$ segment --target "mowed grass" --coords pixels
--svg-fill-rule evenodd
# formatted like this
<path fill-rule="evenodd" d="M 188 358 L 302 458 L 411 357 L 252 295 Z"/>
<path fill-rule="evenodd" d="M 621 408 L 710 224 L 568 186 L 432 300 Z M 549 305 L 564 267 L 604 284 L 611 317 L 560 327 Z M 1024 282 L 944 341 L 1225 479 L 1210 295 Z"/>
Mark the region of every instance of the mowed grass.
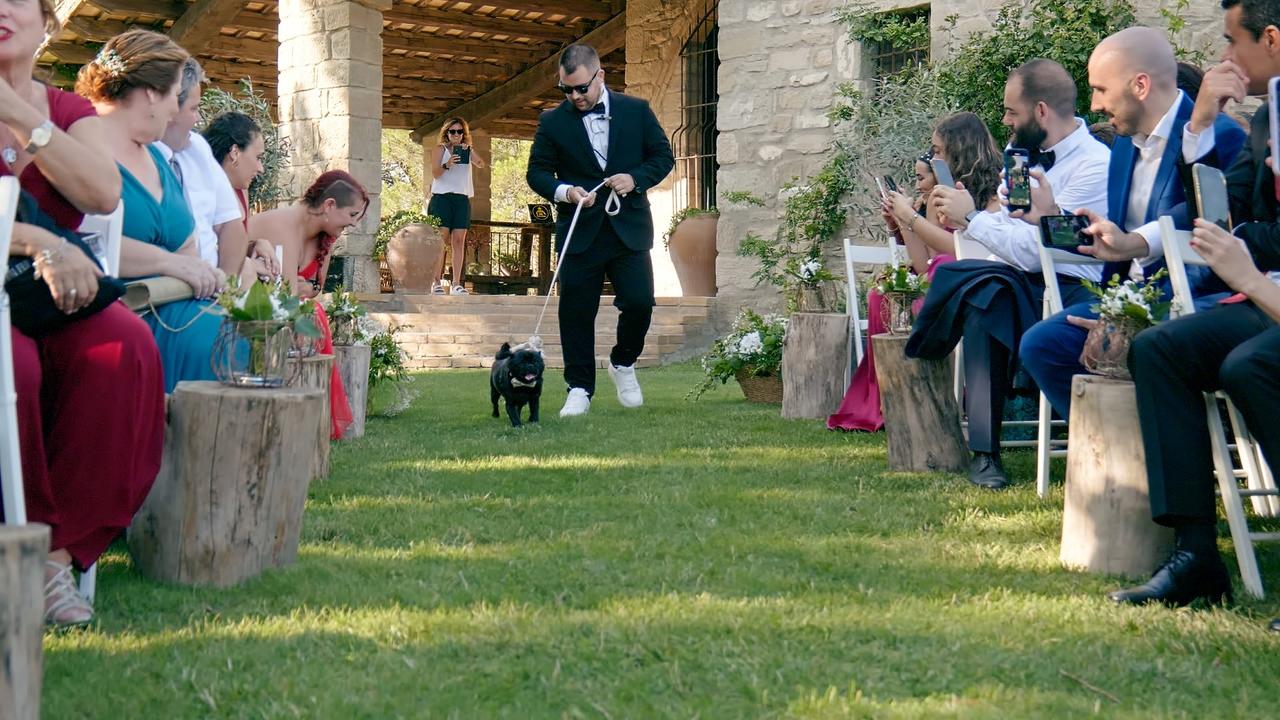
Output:
<path fill-rule="evenodd" d="M 556 417 L 563 396 L 558 373 L 549 373 L 544 423 L 518 430 L 488 416 L 487 374 L 471 370 L 418 375 L 419 400 L 399 418 L 371 420 L 366 438 L 334 445 L 331 478 L 311 486 L 298 564 L 226 591 L 161 585 L 138 576 L 118 544 L 101 564 L 97 627 L 46 638 L 44 712 L 46 718 L 414 718 L 1077 717 L 1272 717 L 1280 680 L 1280 640 L 1264 630 L 1280 603 L 1242 601 L 1228 611 L 1113 607 L 1103 595 L 1122 580 L 1068 572 L 1057 563 L 1061 513 L 1060 464 L 1054 496 L 1042 502 L 1034 493 L 1030 455 L 1013 455 L 1007 463 L 1020 485 L 1001 494 L 972 489 L 961 476 L 887 473 L 883 435 L 830 433 L 819 421 L 783 421 L 776 406 L 750 405 L 731 384 L 693 403 L 683 399 L 698 370 L 686 365 L 640 372 L 648 404 L 639 412 L 620 409 L 606 377 L 590 415 L 569 422 Z M 1259 546 L 1265 580 L 1280 594 L 1280 548 Z"/>

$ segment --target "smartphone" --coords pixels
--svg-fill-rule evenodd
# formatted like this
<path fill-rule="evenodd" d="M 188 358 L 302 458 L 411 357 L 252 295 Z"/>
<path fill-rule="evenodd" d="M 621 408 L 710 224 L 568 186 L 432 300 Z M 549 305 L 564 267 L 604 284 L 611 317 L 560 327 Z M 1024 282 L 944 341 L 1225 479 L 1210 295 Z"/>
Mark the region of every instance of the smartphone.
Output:
<path fill-rule="evenodd" d="M 884 185 L 888 191 L 893 192 L 898 192 L 899 189 L 896 183 L 892 177 L 886 174 L 883 178 Z"/>
<path fill-rule="evenodd" d="M 881 178 L 877 177 L 876 176 L 875 181 L 880 197 L 884 200 L 888 200 L 886 188 Z"/>
<path fill-rule="evenodd" d="M 1029 151 L 1019 148 L 1010 148 L 1005 151 L 1005 172 L 1008 194 L 1008 206 L 1010 211 L 1029 211 L 1031 207 L 1031 190 L 1029 174 Z"/>
<path fill-rule="evenodd" d="M 1091 246 L 1094 241 L 1093 237 L 1084 231 L 1092 224 L 1087 216 L 1073 215 L 1047 215 L 1041 217 L 1042 242 L 1045 247 L 1063 250 L 1079 254 L 1078 246 Z"/>
<path fill-rule="evenodd" d="M 1225 178 L 1221 171 L 1210 166 L 1197 163 L 1193 167 L 1193 181 L 1196 204 L 1199 210 L 1199 217 L 1215 224 L 1230 232 L 1233 226 L 1231 221 L 1229 200 Z"/>
<path fill-rule="evenodd" d="M 462 147 L 454 147 L 453 152 L 458 158 L 457 164 L 470 164 L 471 149 Z"/>
<path fill-rule="evenodd" d="M 1277 153 L 1280 133 L 1280 112 L 1278 108 L 1280 104 L 1280 75 L 1271 78 L 1268 84 L 1268 103 L 1270 127 L 1270 148 L 1272 160 L 1272 169 L 1274 174 L 1280 175 L 1280 157 Z"/>
<path fill-rule="evenodd" d="M 955 187 L 955 180 L 946 161 L 939 157 L 933 157 L 930 162 L 938 184 L 950 187 Z"/>

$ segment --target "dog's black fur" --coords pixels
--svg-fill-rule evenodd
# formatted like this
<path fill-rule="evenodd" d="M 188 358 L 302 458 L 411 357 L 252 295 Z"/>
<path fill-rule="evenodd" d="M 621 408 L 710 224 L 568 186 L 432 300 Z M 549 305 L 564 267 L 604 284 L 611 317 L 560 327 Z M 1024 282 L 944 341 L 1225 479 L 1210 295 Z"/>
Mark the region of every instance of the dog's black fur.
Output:
<path fill-rule="evenodd" d="M 500 396 L 505 399 L 505 407 L 513 427 L 521 426 L 520 415 L 525 405 L 529 404 L 529 422 L 539 422 L 539 405 L 543 384 L 544 362 L 541 353 L 521 345 L 513 352 L 508 342 L 503 344 L 495 357 L 491 372 L 491 387 L 492 417 L 499 418 L 498 400 Z"/>

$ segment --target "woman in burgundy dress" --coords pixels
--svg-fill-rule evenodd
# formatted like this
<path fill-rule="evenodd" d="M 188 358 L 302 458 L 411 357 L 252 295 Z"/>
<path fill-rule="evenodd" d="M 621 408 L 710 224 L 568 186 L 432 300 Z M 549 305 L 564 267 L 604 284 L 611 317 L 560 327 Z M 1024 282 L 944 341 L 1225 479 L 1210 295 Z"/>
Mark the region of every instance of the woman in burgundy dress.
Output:
<path fill-rule="evenodd" d="M 70 567 L 88 568 L 127 526 L 148 493 L 160 466 L 164 425 L 162 372 L 155 342 L 147 326 L 119 302 L 94 315 L 36 339 L 12 330 L 20 446 L 28 519 L 51 526 L 51 544 L 45 584 L 46 622 L 57 625 L 86 624 L 92 617 L 92 607 L 77 593 Z M 121 177 L 105 148 L 104 134 L 92 106 L 82 98 L 33 81 L 34 53 L 47 32 L 55 32 L 56 22 L 51 0 L 8 4 L 0 20 L 0 174 L 18 176 L 22 186 L 62 228 L 77 229 L 85 214 L 114 211 L 121 195 Z M 68 312 L 86 304 L 96 293 L 96 267 L 75 248 L 41 245 L 51 234 L 28 227 L 17 228 L 13 253 L 42 256 L 42 275 L 60 307 Z"/>
<path fill-rule="evenodd" d="M 284 248 L 283 279 L 291 285 L 297 295 L 308 298 L 317 296 L 321 292 L 328 269 L 331 250 L 339 235 L 362 218 L 369 204 L 369 196 L 357 180 L 346 171 L 332 170 L 322 174 L 305 192 L 301 200 L 295 204 L 252 216 L 249 225 L 249 237 L 266 238 Z M 336 366 L 332 371 L 330 388 L 332 439 L 340 439 L 353 418 Z M 323 308 L 317 306 L 317 317 L 323 333 L 320 353 L 332 353 L 332 336 Z"/>

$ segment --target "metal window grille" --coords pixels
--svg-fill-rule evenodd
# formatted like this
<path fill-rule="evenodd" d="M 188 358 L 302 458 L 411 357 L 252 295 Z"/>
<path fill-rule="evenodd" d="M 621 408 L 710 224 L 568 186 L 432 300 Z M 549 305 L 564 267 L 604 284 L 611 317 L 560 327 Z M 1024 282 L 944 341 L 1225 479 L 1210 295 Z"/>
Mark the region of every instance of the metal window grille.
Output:
<path fill-rule="evenodd" d="M 930 60 L 930 44 L 927 38 L 921 45 L 909 48 L 896 47 L 887 43 L 875 43 L 870 47 L 871 65 L 875 77 L 880 78 L 888 77 L 917 64 L 926 63 Z M 924 6 L 903 11 L 900 13 L 908 18 L 922 17 L 927 26 L 931 19 L 930 6 Z"/>
<path fill-rule="evenodd" d="M 676 161 L 673 187 L 674 211 L 689 207 L 707 208 L 715 206 L 717 162 L 716 155 L 718 89 L 717 76 L 719 63 L 718 48 L 717 0 L 704 0 L 700 21 L 681 51 L 681 125 L 672 133 L 671 142 Z"/>

